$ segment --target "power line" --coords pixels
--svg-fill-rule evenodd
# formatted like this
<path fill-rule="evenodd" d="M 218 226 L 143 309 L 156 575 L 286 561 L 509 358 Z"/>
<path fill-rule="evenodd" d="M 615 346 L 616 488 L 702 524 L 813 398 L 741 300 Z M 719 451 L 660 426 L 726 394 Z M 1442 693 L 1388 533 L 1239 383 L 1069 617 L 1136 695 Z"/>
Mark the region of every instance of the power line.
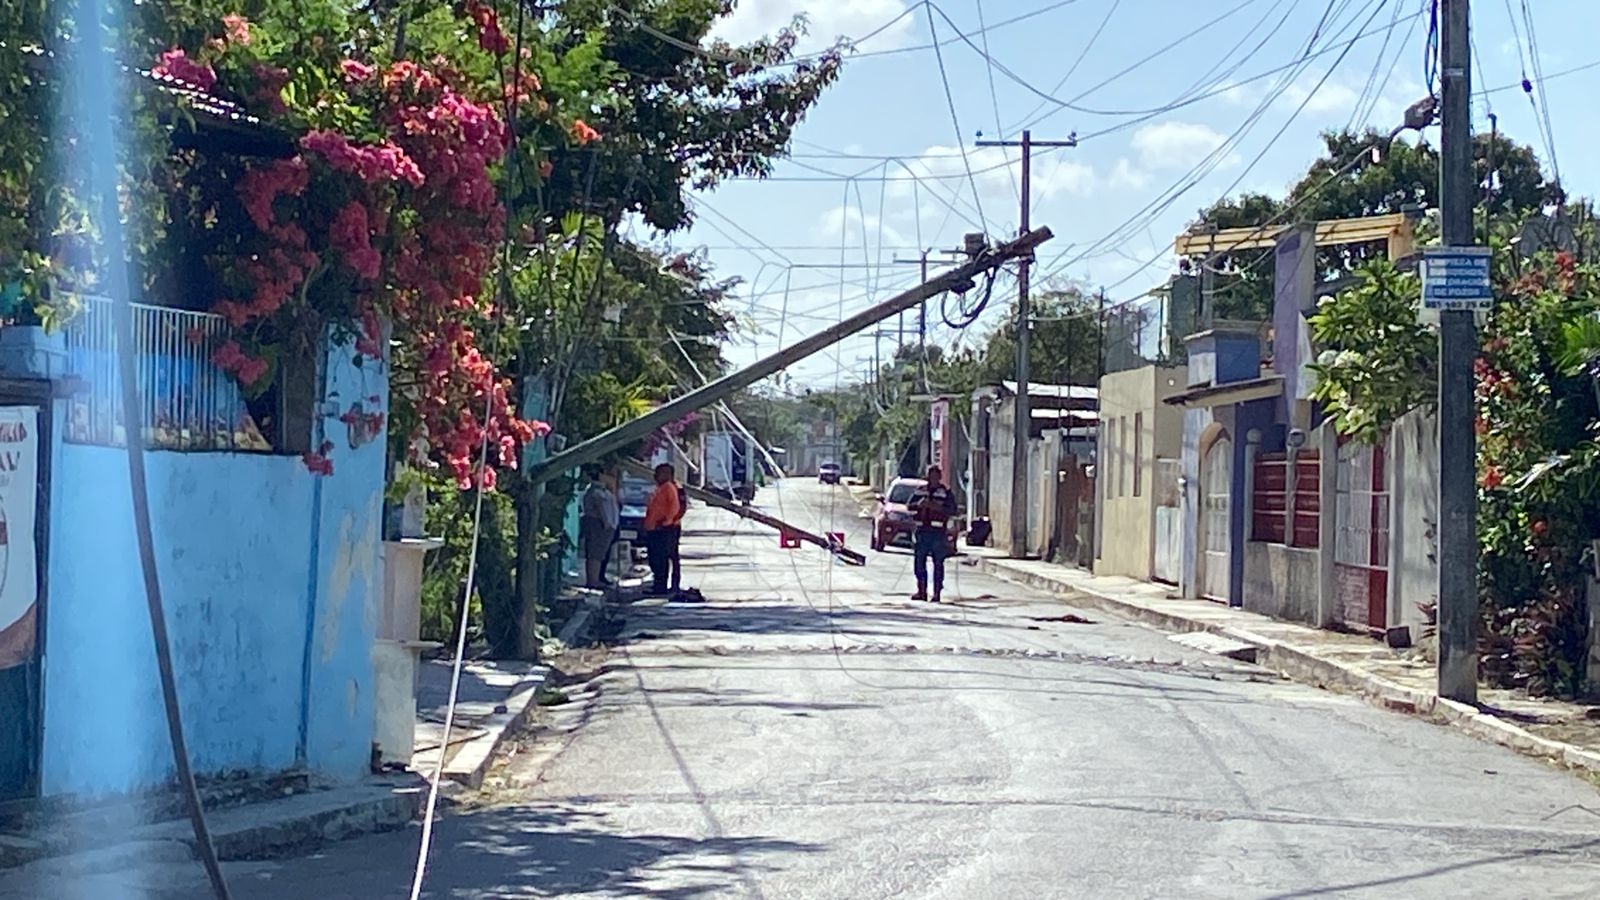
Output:
<path fill-rule="evenodd" d="M 939 72 L 951 120 L 955 130 L 958 145 L 963 148 L 962 161 L 966 171 L 983 231 L 988 232 L 986 220 L 982 208 L 981 193 L 972 169 L 970 155 L 965 152 L 964 141 L 964 133 L 960 125 L 944 59 L 937 43 L 937 31 L 935 22 L 929 16 L 929 30 L 935 41 L 934 49 Z"/>
<path fill-rule="evenodd" d="M 1308 67 L 1314 54 L 1302 52 L 1298 58 L 1299 68 L 1286 67 L 1290 72 L 1278 82 L 1279 88 L 1266 94 L 1247 118 L 1234 132 L 1175 184 L 1115 229 L 1068 262 L 1058 264 L 1051 269 L 1052 274 L 1091 255 L 1102 248 L 1141 228 L 1143 222 L 1151 222 L 1216 168 L 1220 163 L 1255 125 L 1275 101 L 1277 93 Z M 1343 44 L 1343 50 L 1315 89 L 1309 92 L 1295 112 L 1263 150 L 1234 182 L 1234 187 L 1248 174 L 1304 108 L 1354 46 L 1352 41 Z M 1156 256 L 1136 271 L 1143 271 L 1161 257 Z M 1368 21 L 1381 9 L 1377 7 Z M 1322 30 L 1319 22 L 1318 33 Z"/>
<path fill-rule="evenodd" d="M 1301 67 L 1306 63 L 1339 51 L 1373 36 L 1387 33 L 1390 25 L 1375 29 L 1361 31 L 1344 43 L 1330 45 L 1310 53 L 1300 55 L 1289 62 L 1226 85 L 1213 88 L 1191 97 L 1141 111 L 1130 111 L 1135 117 L 1104 128 L 1078 135 L 1081 142 L 1116 133 L 1146 122 L 1166 113 L 1173 112 L 1239 89 L 1291 69 Z M 1418 12 L 1402 18 L 1400 24 L 1407 23 L 1421 17 L 1424 13 Z M 1029 125 L 1035 125 L 1054 114 L 1048 112 Z"/>
<path fill-rule="evenodd" d="M 1052 94 L 1061 90 L 1076 72 L 1091 52 L 1121 4 L 1122 0 L 1112 0 L 1105 14 L 1083 48 L 1076 56 L 1066 72 L 1050 90 Z M 1049 101 L 1042 101 L 1022 118 L 1030 119 L 1047 105 Z M 1005 129 L 996 123 L 1001 132 L 1000 137 L 1005 137 Z"/>

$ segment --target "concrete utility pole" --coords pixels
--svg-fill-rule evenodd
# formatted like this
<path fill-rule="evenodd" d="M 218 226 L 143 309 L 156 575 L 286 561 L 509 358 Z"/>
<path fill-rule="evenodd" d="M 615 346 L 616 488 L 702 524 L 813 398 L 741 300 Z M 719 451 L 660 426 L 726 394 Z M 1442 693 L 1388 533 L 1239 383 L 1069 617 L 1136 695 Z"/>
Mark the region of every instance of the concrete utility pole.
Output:
<path fill-rule="evenodd" d="M 1476 453 L 1473 362 L 1478 348 L 1474 312 L 1471 308 L 1440 310 L 1440 362 L 1438 408 L 1439 471 L 1438 598 L 1438 694 L 1461 703 L 1477 702 L 1478 655 L 1476 645 L 1478 543 L 1476 531 Z M 1469 0 L 1440 0 L 1441 143 L 1440 188 L 1442 243 L 1447 247 L 1474 246 L 1473 214 L 1475 201 L 1470 110 Z"/>
<path fill-rule="evenodd" d="M 963 292 L 975 288 L 974 278 L 998 268 L 1010 260 L 1031 254 L 1036 247 L 1054 236 L 1045 226 L 997 246 L 970 261 L 793 344 L 746 367 L 659 406 L 651 412 L 572 446 L 543 460 L 530 468 L 525 476 L 530 484 L 539 484 L 637 441 L 684 415 L 703 408 L 779 372 L 797 362 L 945 291 Z"/>
<path fill-rule="evenodd" d="M 1027 555 L 1027 507 L 1029 498 L 1026 474 L 1028 443 L 1031 433 L 1031 406 L 1029 394 L 1031 320 L 1029 281 L 1032 253 L 1019 260 L 1018 281 L 1018 308 L 1016 328 L 1016 376 L 1017 390 L 1014 407 L 1013 474 L 1011 489 L 1010 530 L 1010 557 L 1024 559 Z M 1063 141 L 1033 141 L 1030 130 L 1023 130 L 1020 141 L 977 141 L 979 147 L 1019 147 L 1021 152 L 1020 215 L 1020 234 L 1027 234 L 1030 228 L 1031 186 L 1031 155 L 1034 147 L 1077 147 L 1075 135 Z"/>

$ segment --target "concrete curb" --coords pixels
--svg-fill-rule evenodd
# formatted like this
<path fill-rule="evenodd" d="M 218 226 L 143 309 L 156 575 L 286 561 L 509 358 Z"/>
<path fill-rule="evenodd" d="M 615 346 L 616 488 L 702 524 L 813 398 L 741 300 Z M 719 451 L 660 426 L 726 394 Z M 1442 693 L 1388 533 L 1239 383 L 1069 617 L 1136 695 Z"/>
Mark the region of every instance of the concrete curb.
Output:
<path fill-rule="evenodd" d="M 525 724 L 531 711 L 535 708 L 539 689 L 544 685 L 544 679 L 521 684 L 509 695 L 504 705 L 505 711 L 492 716 L 477 726 L 483 730 L 482 734 L 463 744 L 457 749 L 444 769 L 444 778 L 475 790 L 480 790 L 504 742 Z M 557 640 L 567 647 L 574 646 L 605 606 L 604 598 L 597 596 L 585 596 L 582 604 L 557 635 Z"/>
<path fill-rule="evenodd" d="M 444 778 L 475 790 L 480 788 L 499 748 L 511 733 L 522 726 L 533 707 L 539 688 L 543 686 L 543 678 L 537 681 L 527 682 L 519 686 L 508 696 L 504 706 L 505 712 L 495 714 L 477 726 L 483 733 L 462 744 L 450 758 L 443 771 Z"/>
<path fill-rule="evenodd" d="M 1039 573 L 1016 570 L 991 559 L 976 556 L 975 563 L 979 570 L 996 578 L 1058 595 L 1068 595 L 1077 604 L 1119 614 L 1168 632 L 1181 633 L 1204 631 L 1257 647 L 1257 664 L 1274 670 L 1288 678 L 1320 688 L 1339 688 L 1352 691 L 1389 710 L 1440 719 L 1478 738 L 1578 770 L 1600 774 L 1600 754 L 1570 744 L 1539 737 L 1514 724 L 1470 706 L 1438 697 L 1434 693 L 1408 688 L 1359 669 L 1250 631 L 1201 621 L 1104 594 Z"/>
<path fill-rule="evenodd" d="M 579 636 L 588 626 L 593 616 L 604 608 L 604 601 L 602 597 L 596 596 L 584 596 L 583 604 L 563 626 L 556 638 L 563 646 L 572 647 Z"/>

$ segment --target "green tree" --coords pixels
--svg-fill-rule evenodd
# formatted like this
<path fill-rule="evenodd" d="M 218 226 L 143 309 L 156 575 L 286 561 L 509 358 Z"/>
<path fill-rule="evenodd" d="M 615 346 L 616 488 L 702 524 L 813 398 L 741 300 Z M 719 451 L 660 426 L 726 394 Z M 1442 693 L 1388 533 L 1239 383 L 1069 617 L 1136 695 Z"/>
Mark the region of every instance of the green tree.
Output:
<path fill-rule="evenodd" d="M 1375 130 L 1355 131 L 1328 131 L 1322 136 L 1324 152 L 1295 183 L 1283 201 L 1256 192 L 1224 199 L 1202 211 L 1189 228 L 1212 227 L 1219 229 L 1252 227 L 1275 221 L 1274 228 L 1305 222 L 1437 209 L 1438 196 L 1438 151 L 1425 141 L 1390 140 Z M 1499 133 L 1474 136 L 1474 167 L 1481 185 L 1495 184 L 1480 207 L 1480 214 L 1496 219 L 1517 218 L 1563 198 L 1560 189 L 1546 178 L 1534 150 Z M 1254 320 L 1270 318 L 1272 303 L 1271 251 L 1257 249 L 1221 254 L 1211 261 L 1215 317 Z M 1366 262 L 1385 256 L 1385 242 L 1325 248 L 1319 254 L 1319 264 L 1328 277 L 1350 274 Z"/>

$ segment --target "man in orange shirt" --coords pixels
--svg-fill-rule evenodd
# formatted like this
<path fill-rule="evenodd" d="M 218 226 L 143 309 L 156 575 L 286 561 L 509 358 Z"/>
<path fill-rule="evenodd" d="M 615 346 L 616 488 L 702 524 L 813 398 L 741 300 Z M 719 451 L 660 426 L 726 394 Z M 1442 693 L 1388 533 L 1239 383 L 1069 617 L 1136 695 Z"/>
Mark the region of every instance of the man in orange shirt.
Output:
<path fill-rule="evenodd" d="M 669 587 L 669 571 L 675 552 L 675 545 L 682 513 L 681 495 L 675 481 L 675 470 L 671 464 L 661 464 L 655 468 L 654 477 L 657 486 L 647 504 L 642 529 L 644 533 L 648 560 L 652 575 L 652 594 L 659 595 L 667 594 Z"/>

